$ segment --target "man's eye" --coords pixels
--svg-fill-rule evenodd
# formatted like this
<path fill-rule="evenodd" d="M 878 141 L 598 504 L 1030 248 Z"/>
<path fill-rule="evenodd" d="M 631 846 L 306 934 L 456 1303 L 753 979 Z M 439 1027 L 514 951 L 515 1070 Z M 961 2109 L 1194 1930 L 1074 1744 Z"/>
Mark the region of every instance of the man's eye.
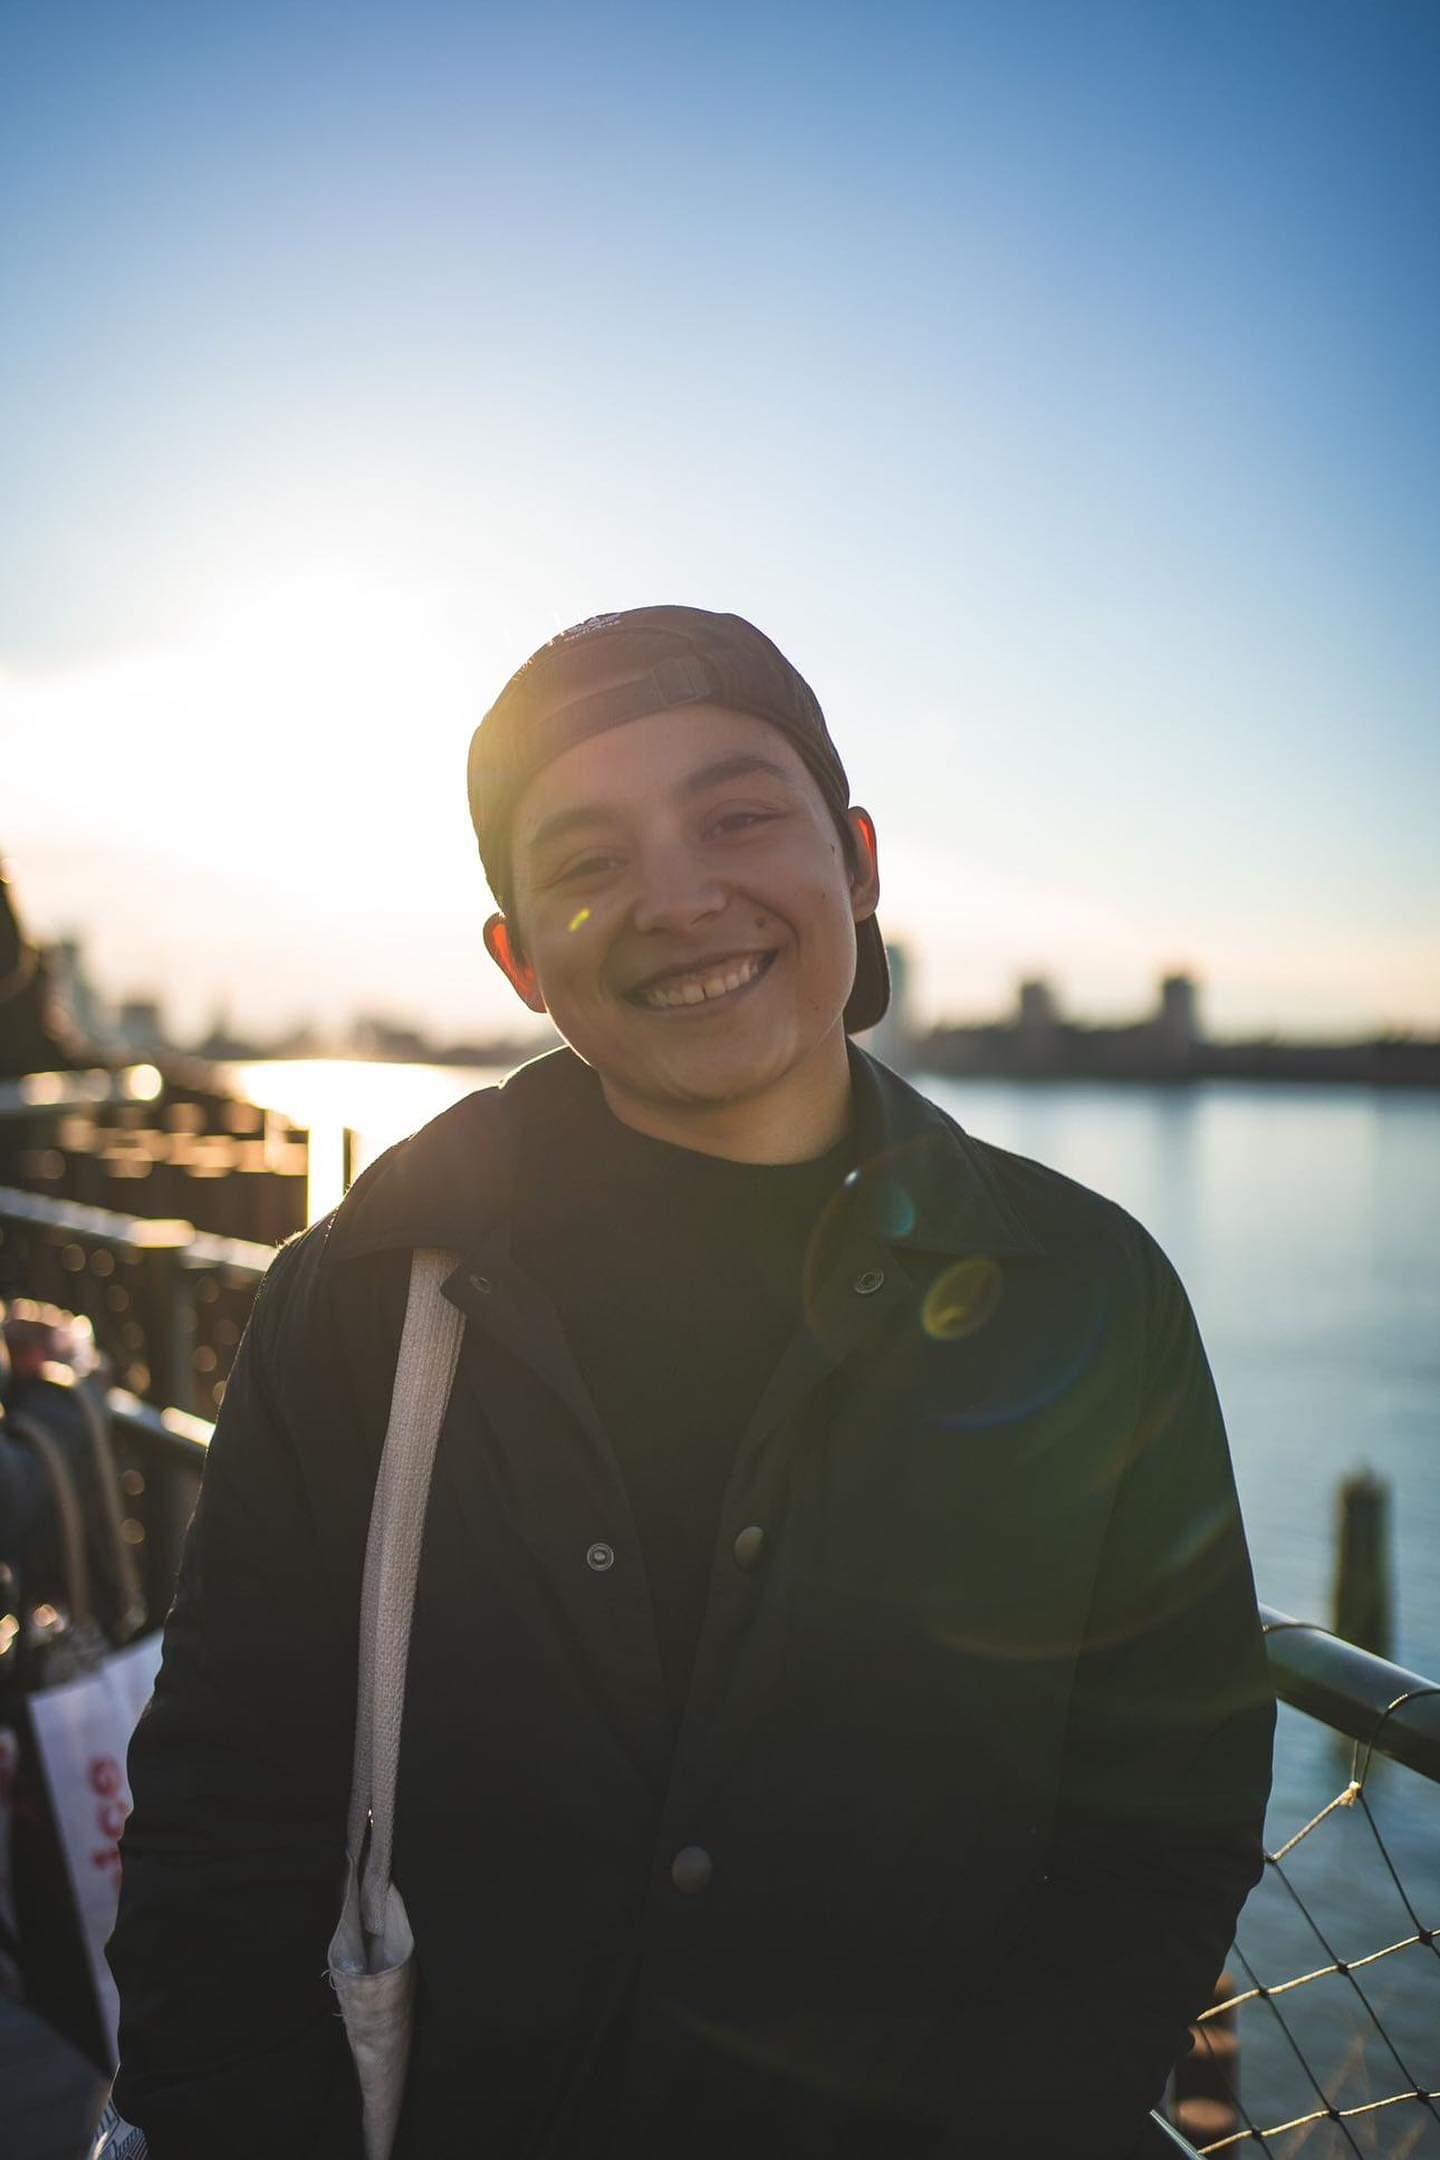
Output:
<path fill-rule="evenodd" d="M 749 810 L 738 810 L 723 814 L 712 821 L 710 830 L 720 835 L 773 821 L 777 813 Z"/>
<path fill-rule="evenodd" d="M 566 883 L 578 881 L 602 875 L 617 863 L 618 858 L 613 855 L 594 853 L 577 859 L 564 867 L 560 873 L 557 882 Z"/>

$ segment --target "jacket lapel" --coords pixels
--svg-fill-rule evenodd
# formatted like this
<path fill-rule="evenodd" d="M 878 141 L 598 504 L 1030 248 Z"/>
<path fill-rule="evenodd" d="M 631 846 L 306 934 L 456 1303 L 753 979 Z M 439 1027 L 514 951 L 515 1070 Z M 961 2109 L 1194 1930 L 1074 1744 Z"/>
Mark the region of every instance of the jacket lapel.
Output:
<path fill-rule="evenodd" d="M 993 1190 L 961 1129 L 890 1071 L 852 1047 L 851 1061 L 858 1162 L 821 1217 L 812 1241 L 802 1293 L 802 1323 L 762 1396 L 742 1446 L 740 1470 L 755 1458 L 773 1433 L 793 1418 L 815 1387 L 845 1361 L 871 1349 L 901 1316 L 913 1313 L 921 1295 L 915 1277 L 933 1256 L 937 1273 L 960 1259 L 982 1257 L 993 1260 L 1039 1256 L 1046 1248 Z"/>
<path fill-rule="evenodd" d="M 884 1354 L 885 1340 L 910 1323 L 918 1325 L 927 1286 L 944 1279 L 966 1260 L 1013 1260 L 1042 1256 L 1045 1247 L 992 1188 L 961 1129 L 892 1073 L 851 1047 L 858 1163 L 817 1224 L 805 1273 L 801 1322 L 763 1393 L 737 1453 L 731 1484 L 761 1525 L 778 1520 L 786 1506 L 787 1464 L 808 1426 L 808 1406 L 827 1379 Z M 730 1595 L 711 1598 L 696 1657 L 691 1702 L 713 1734 L 731 1706 L 747 1701 L 754 1684 L 742 1646 L 745 1612 Z M 722 1589 L 730 1588 L 723 1540 L 716 1561 Z"/>

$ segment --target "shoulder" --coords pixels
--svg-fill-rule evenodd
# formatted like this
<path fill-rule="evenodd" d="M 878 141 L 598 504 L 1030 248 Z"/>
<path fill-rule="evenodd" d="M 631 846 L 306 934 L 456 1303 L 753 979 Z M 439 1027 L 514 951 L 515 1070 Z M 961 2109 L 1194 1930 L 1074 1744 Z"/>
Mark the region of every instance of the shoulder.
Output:
<path fill-rule="evenodd" d="M 1154 1233 L 1119 1202 L 1045 1163 L 1000 1147 L 963 1129 L 939 1109 L 1003 1216 L 1023 1226 L 1036 1257 L 1096 1288 L 1104 1287 L 1121 1306 L 1129 1309 L 1145 1333 L 1192 1320 L 1188 1298 L 1176 1268 Z"/>
<path fill-rule="evenodd" d="M 276 1252 L 257 1293 L 248 1331 L 259 1386 L 272 1414 L 277 1415 L 299 1436 L 345 1401 L 364 1418 L 366 1405 L 375 1398 L 386 1399 L 403 1320 L 410 1255 L 403 1247 L 371 1250 L 343 1259 L 337 1254 L 334 1234 L 341 1210 L 337 1208 L 285 1241 Z"/>
<path fill-rule="evenodd" d="M 1206 1363 L 1193 1305 L 1176 1266 L 1154 1233 L 1121 1204 L 1044 1164 L 966 1136 L 1013 1207 L 1022 1212 L 1054 1263 L 1069 1271 L 1075 1283 L 1106 1308 L 1120 1340 L 1128 1341 L 1145 1385 L 1163 1386 Z"/>
<path fill-rule="evenodd" d="M 1038 1243 L 1058 1256 L 1109 1255 L 1126 1260 L 1136 1259 L 1146 1245 L 1155 1243 L 1143 1224 L 1118 1202 L 1044 1162 L 1005 1149 L 967 1132 L 962 1137 L 987 1184 L 1030 1229 Z"/>
<path fill-rule="evenodd" d="M 970 1131 L 940 1102 L 872 1057 L 851 1050 L 861 1157 L 860 1184 L 874 1192 L 881 1228 L 897 1203 L 915 1245 L 942 1248 L 967 1243 L 971 1248 L 1078 1277 L 1118 1277 L 1143 1294 L 1174 1275 L 1152 1234 L 1118 1202 L 1047 1164 L 999 1146 Z"/>

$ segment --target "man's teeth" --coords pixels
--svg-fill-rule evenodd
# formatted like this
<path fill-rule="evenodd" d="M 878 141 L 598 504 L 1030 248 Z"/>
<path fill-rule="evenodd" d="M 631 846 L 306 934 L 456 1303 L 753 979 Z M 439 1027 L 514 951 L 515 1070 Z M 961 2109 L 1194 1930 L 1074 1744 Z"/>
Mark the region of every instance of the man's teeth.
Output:
<path fill-rule="evenodd" d="M 684 1005 L 694 1005 L 720 997 L 749 983 L 762 972 L 765 956 L 756 956 L 732 963 L 723 970 L 717 969 L 707 973 L 697 972 L 683 976 L 670 978 L 664 983 L 641 992 L 641 1001 L 651 1008 L 667 1008 Z"/>

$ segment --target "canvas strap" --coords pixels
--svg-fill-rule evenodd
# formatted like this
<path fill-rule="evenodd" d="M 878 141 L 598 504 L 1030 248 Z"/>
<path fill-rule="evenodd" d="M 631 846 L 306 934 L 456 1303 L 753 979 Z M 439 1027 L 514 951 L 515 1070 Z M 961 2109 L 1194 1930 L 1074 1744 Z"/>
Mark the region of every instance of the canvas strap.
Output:
<path fill-rule="evenodd" d="M 361 1915 L 366 1934 L 379 1935 L 383 1924 L 391 1868 L 397 1771 L 411 1624 L 432 1466 L 458 1359 L 464 1316 L 443 1297 L 440 1287 L 457 1262 L 453 1252 L 420 1249 L 413 1255 L 406 1312 L 394 1379 L 387 1433 L 372 1505 L 363 1579 L 354 1770 L 347 1840 L 350 1856 L 361 1869 Z"/>

